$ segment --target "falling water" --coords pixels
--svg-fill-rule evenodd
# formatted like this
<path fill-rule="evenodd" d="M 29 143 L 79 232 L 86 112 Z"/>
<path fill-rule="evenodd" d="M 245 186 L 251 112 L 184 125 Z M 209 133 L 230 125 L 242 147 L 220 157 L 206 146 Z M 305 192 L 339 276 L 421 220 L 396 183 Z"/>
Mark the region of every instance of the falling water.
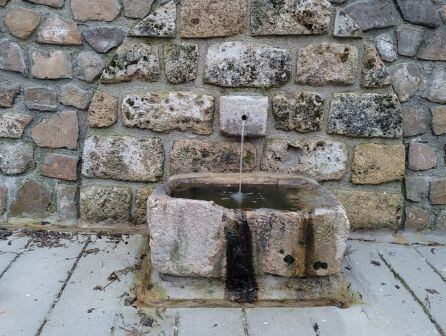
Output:
<path fill-rule="evenodd" d="M 243 199 L 242 186 L 242 181 L 243 165 L 243 161 L 244 141 L 244 135 L 245 125 L 247 118 L 246 114 L 242 116 L 241 125 L 241 136 L 240 155 L 239 176 L 239 188 L 238 193 L 233 196 L 236 201 L 241 205 Z"/>

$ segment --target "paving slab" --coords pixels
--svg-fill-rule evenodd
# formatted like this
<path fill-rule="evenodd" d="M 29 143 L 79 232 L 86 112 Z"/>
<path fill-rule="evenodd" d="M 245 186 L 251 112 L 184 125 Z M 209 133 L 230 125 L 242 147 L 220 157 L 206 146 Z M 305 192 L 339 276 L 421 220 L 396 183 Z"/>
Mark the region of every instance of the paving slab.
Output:
<path fill-rule="evenodd" d="M 10 266 L 11 262 L 19 256 L 24 250 L 31 238 L 26 236 L 21 236 L 16 233 L 8 237 L 3 240 L 0 240 L 0 278 L 6 268 Z"/>
<path fill-rule="evenodd" d="M 435 270 L 435 271 L 439 273 L 442 278 L 446 281 L 446 247 L 427 247 L 417 246 L 416 249 Z"/>
<path fill-rule="evenodd" d="M 67 336 L 87 335 L 91 336 L 114 335 L 146 335 L 156 334 L 158 330 L 163 330 L 166 336 L 173 335 L 173 327 L 175 319 L 174 313 L 168 312 L 138 310 L 133 306 L 134 300 L 133 286 L 136 275 L 135 268 L 139 263 L 145 244 L 145 239 L 141 235 L 123 236 L 117 239 L 104 236 L 100 239 L 94 236 L 81 257 L 71 278 L 42 331 L 41 336 L 63 335 Z"/>
<path fill-rule="evenodd" d="M 179 336 L 230 336 L 245 336 L 243 321 L 242 323 L 242 309 L 220 308 L 194 308 L 192 309 L 179 309 Z"/>
<path fill-rule="evenodd" d="M 40 243 L 31 242 L 26 250 L 11 266 L 0 279 L 0 308 L 3 312 L 0 316 L 0 336 L 35 335 L 43 322 L 52 305 L 55 301 L 85 243 L 86 237 L 77 236 L 72 239 L 59 239 L 57 244 L 53 247 L 39 247 Z"/>
<path fill-rule="evenodd" d="M 429 246 L 436 245 L 442 245 L 446 246 L 446 234 L 441 232 L 432 233 L 432 231 L 403 231 L 397 232 L 386 230 L 373 231 L 365 230 L 350 232 L 349 239 L 359 241 L 381 243 L 387 243 L 403 245 L 425 245 Z"/>
<path fill-rule="evenodd" d="M 413 247 L 384 244 L 377 244 L 377 249 L 379 249 L 383 259 L 388 263 L 391 268 L 405 283 L 410 289 L 419 301 L 425 308 L 441 329 L 444 335 L 446 331 L 446 284 L 439 275 L 435 273 L 432 269 L 418 253 Z"/>
<path fill-rule="evenodd" d="M 363 324 L 361 329 L 368 335 L 390 335 L 395 336 L 402 335 L 438 335 L 438 331 L 419 304 L 405 288 L 403 284 L 392 272 L 381 259 L 379 253 L 386 247 L 391 246 L 400 247 L 397 245 L 369 243 L 350 241 L 348 244 L 347 255 L 344 261 L 343 273 L 347 281 L 351 282 L 351 288 L 359 292 L 362 296 L 363 305 L 359 306 L 361 310 L 367 317 L 367 324 Z M 354 315 L 349 315 L 349 309 L 340 312 L 342 318 L 355 319 Z M 346 323 L 352 335 L 357 332 L 354 326 Z M 416 256 L 418 260 L 423 262 L 420 256 Z M 411 268 L 410 264 L 406 264 L 406 268 Z"/>

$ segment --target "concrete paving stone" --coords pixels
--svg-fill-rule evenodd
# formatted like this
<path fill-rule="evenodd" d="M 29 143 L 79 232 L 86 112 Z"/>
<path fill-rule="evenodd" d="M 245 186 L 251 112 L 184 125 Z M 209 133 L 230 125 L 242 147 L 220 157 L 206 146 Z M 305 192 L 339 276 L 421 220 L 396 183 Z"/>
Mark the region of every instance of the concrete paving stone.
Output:
<path fill-rule="evenodd" d="M 86 251 L 80 260 L 69 282 L 42 331 L 41 336 L 63 335 L 67 336 L 90 335 L 88 336 L 119 335 L 160 335 L 155 331 L 161 328 L 166 336 L 172 335 L 173 325 L 176 316 L 172 313 L 163 313 L 163 319 L 159 318 L 157 314 L 145 313 L 130 306 L 124 305 L 126 299 L 131 301 L 134 296 L 131 288 L 135 279 L 135 265 L 137 265 L 146 240 L 141 236 L 136 235 L 134 236 L 122 236 L 122 240 L 116 241 L 105 236 L 101 239 L 93 237 Z M 109 278 L 114 271 L 120 280 L 110 282 Z"/>
<path fill-rule="evenodd" d="M 224 308 L 216 308 L 212 309 L 206 308 L 196 308 L 194 309 L 179 309 L 179 331 L 178 336 L 207 336 L 211 335 L 216 336 L 244 336 L 245 334 L 242 319 L 242 309 Z"/>
<path fill-rule="evenodd" d="M 0 336 L 22 336 L 34 335 L 42 324 L 51 306 L 56 299 L 86 241 L 85 236 L 75 236 L 70 240 L 61 238 L 53 247 L 38 247 L 39 243 L 31 242 L 27 249 L 11 266 L 0 279 L 0 311 L 4 311 L 0 316 Z"/>
<path fill-rule="evenodd" d="M 421 256 L 420 256 L 413 247 L 385 245 L 378 245 L 377 247 L 385 260 L 389 263 L 394 272 L 404 279 L 405 283 L 409 286 L 413 293 L 422 304 L 443 331 L 446 331 L 446 320 L 445 316 L 446 308 L 446 283 L 438 274 L 434 273 L 432 269 Z"/>
<path fill-rule="evenodd" d="M 358 325 L 345 323 L 349 327 L 350 333 L 339 335 L 387 335 L 398 336 L 411 335 L 415 336 L 428 335 L 439 335 L 437 330 L 421 307 L 403 285 L 386 266 L 379 256 L 385 246 L 396 246 L 388 244 L 379 244 L 350 241 L 348 245 L 343 273 L 347 281 L 351 283 L 351 289 L 357 291 L 361 294 L 364 304 L 357 306 L 367 318 L 367 323 Z M 350 313 L 350 309 L 341 310 L 341 318 L 356 319 Z M 415 256 L 414 260 L 403 265 L 408 269 L 412 269 L 413 262 L 419 261 L 423 262 L 420 256 Z"/>
<path fill-rule="evenodd" d="M 0 274 L 2 274 L 5 270 L 16 257 L 21 253 L 25 251 L 25 248 L 30 239 L 29 237 L 22 237 L 16 234 L 13 234 L 4 240 L 0 240 Z"/>
<path fill-rule="evenodd" d="M 415 248 L 436 271 L 446 280 L 446 247 L 431 247 L 417 246 Z"/>

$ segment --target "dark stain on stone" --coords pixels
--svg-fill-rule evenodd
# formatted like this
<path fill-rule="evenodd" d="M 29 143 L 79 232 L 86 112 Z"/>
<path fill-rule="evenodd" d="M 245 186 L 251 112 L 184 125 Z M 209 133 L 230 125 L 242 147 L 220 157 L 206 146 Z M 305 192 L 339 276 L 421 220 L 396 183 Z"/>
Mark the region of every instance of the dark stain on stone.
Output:
<path fill-rule="evenodd" d="M 226 256 L 227 260 L 226 271 L 226 287 L 225 298 L 228 300 L 241 303 L 248 302 L 253 302 L 257 299 L 258 287 L 255 279 L 255 275 L 253 263 L 251 232 L 244 213 L 240 211 L 237 218 L 233 223 L 233 227 L 225 227 L 226 245 Z"/>

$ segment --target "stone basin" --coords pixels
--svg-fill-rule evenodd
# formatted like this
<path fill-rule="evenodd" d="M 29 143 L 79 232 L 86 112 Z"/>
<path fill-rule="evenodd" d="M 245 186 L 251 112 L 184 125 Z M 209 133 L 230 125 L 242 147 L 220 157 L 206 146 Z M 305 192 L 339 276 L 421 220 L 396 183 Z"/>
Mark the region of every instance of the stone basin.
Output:
<path fill-rule="evenodd" d="M 231 289 L 230 300 L 252 302 L 258 289 L 256 281 L 264 276 L 291 279 L 326 277 L 339 274 L 349 230 L 349 222 L 344 209 L 331 192 L 312 180 L 304 177 L 258 173 L 243 174 L 243 192 L 249 195 L 240 205 L 230 194 L 238 191 L 239 174 L 222 174 L 199 173 L 172 176 L 165 185 L 157 188 L 148 199 L 148 220 L 150 235 L 150 249 L 152 271 L 165 276 L 208 279 L 220 279 L 226 282 L 226 292 Z M 249 288 L 239 289 L 244 286 Z"/>

